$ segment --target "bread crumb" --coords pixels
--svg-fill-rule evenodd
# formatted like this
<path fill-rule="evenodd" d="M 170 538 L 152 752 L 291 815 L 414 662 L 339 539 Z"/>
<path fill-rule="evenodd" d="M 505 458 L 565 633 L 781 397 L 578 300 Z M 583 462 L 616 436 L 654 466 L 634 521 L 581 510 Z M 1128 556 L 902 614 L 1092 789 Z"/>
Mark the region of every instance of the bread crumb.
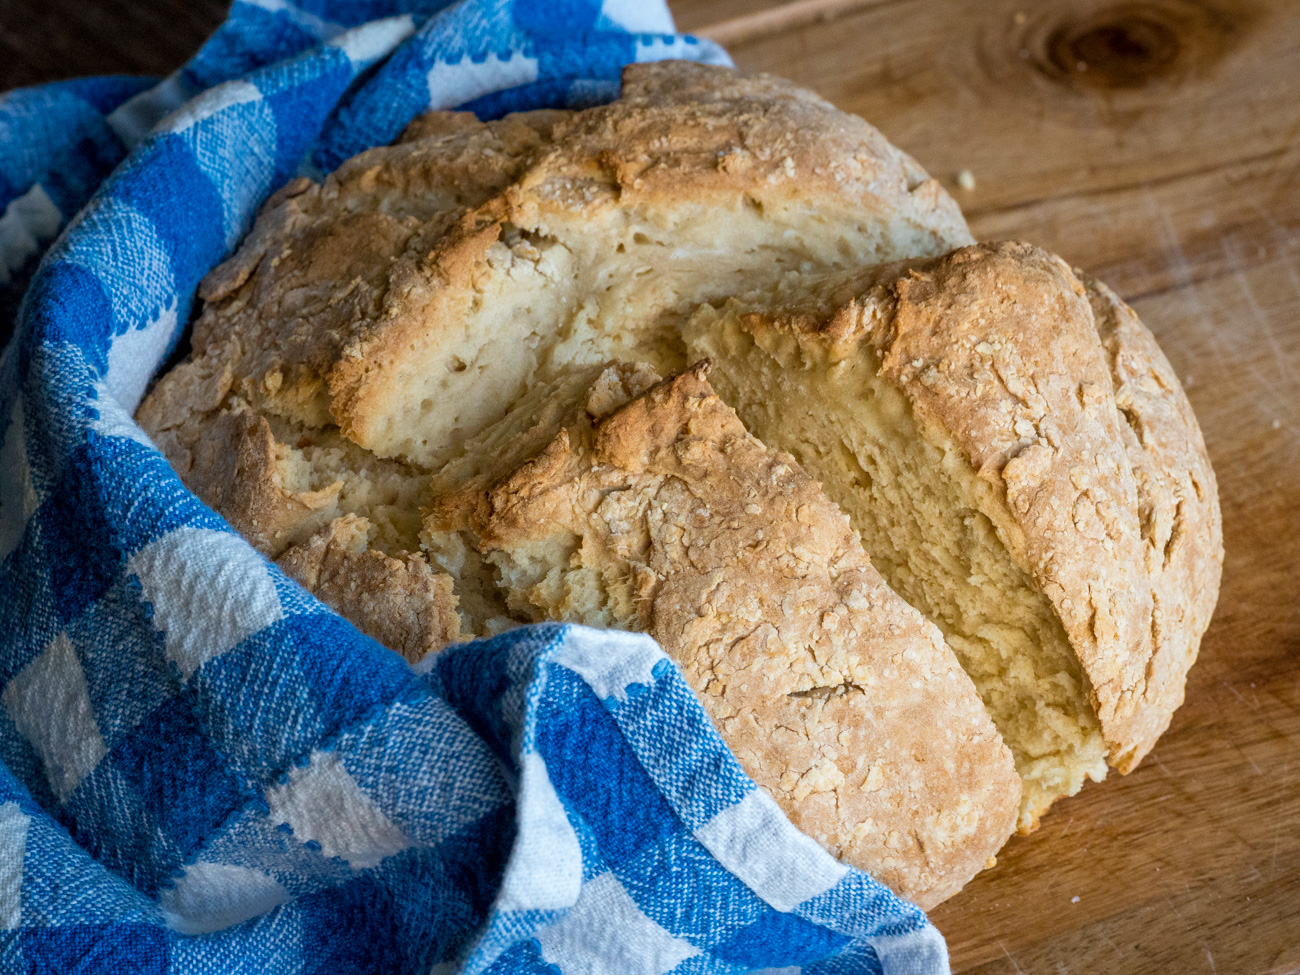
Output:
<path fill-rule="evenodd" d="M 954 179 L 957 186 L 964 191 L 971 191 L 975 189 L 976 181 L 973 172 L 969 169 L 962 169 L 956 173 Z"/>
<path fill-rule="evenodd" d="M 1071 903 L 1079 903 L 1081 899 L 1079 895 L 1076 895 L 1071 898 Z"/>

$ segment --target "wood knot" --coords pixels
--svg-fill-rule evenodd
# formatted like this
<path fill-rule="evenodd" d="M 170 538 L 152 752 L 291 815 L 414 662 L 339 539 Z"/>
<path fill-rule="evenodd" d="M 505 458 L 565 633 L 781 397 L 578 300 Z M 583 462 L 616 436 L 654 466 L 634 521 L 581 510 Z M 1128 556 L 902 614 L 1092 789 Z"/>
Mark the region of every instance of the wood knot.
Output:
<path fill-rule="evenodd" d="M 1164 87 L 1207 69 L 1219 61 L 1246 27 L 1249 17 L 1243 5 L 1235 5 L 1231 13 L 1217 9 L 1213 4 L 1188 0 L 1145 0 L 1114 4 L 1061 4 L 1056 15 L 1025 25 L 1017 42 L 1021 56 L 1049 80 L 1075 88 L 1108 91 Z"/>
<path fill-rule="evenodd" d="M 1151 80 L 1168 74 L 1176 65 L 1183 47 L 1182 39 L 1174 26 L 1149 10 L 1141 8 L 1106 11 L 1092 23 L 1060 25 L 1047 39 L 1047 53 L 1050 63 L 1065 76 L 1074 75 L 1079 83 L 1102 88 L 1126 88 L 1141 87 Z"/>

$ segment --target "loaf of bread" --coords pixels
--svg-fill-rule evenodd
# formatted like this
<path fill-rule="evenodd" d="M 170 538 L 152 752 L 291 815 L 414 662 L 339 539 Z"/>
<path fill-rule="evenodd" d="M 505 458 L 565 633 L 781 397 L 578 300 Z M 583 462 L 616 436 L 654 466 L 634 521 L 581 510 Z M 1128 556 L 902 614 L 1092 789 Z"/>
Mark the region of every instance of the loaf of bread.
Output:
<path fill-rule="evenodd" d="M 1216 600 L 1223 552 L 1214 476 L 1185 394 L 1149 332 L 1112 292 L 1041 250 L 1021 243 L 976 244 L 944 190 L 864 122 L 781 80 L 680 62 L 628 67 L 620 101 L 580 112 L 538 111 L 484 123 L 467 114 L 433 113 L 415 121 L 397 144 L 359 154 L 319 184 L 298 179 L 271 198 L 238 253 L 204 279 L 190 357 L 159 380 L 137 415 L 188 485 L 270 558 L 372 637 L 414 660 L 449 643 L 548 618 L 649 632 L 677 662 L 743 766 L 801 827 L 830 850 L 926 907 L 952 894 L 989 861 L 1014 829 L 1029 831 L 1054 800 L 1139 761 L 1169 723 Z"/>

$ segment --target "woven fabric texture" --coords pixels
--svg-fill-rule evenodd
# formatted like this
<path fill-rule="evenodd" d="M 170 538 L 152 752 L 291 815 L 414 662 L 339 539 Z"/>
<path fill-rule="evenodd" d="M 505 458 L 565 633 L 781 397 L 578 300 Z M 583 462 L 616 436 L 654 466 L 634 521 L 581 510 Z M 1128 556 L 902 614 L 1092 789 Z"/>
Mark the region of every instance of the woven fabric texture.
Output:
<path fill-rule="evenodd" d="M 531 627 L 452 649 L 416 668 L 357 632 L 261 556 L 188 491 L 131 417 L 149 380 L 181 342 L 199 279 L 240 241 L 261 201 L 295 174 L 320 174 L 361 149 L 389 141 L 420 111 L 461 106 L 494 117 L 523 107 L 587 105 L 617 97 L 619 70 L 628 62 L 676 57 L 727 64 L 716 45 L 677 35 L 662 0 L 463 0 L 236 0 L 227 21 L 187 66 L 168 79 L 97 78 L 11 92 L 0 100 L 0 312 L 17 323 L 0 371 L 0 972 L 79 973 L 469 973 L 947 972 L 945 945 L 921 912 L 800 835 L 737 765 L 675 667 L 648 637 L 562 626 Z"/>

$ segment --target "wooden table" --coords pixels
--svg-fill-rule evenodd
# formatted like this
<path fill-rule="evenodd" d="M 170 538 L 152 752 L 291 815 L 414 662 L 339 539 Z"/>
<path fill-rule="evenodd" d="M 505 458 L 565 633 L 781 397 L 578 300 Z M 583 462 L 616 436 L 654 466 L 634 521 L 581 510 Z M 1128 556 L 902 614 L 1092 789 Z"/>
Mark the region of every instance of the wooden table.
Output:
<path fill-rule="evenodd" d="M 953 188 L 979 238 L 1023 238 L 1045 246 L 1112 283 L 1156 333 L 1185 384 L 1203 426 L 1220 482 L 1227 556 L 1221 602 L 1171 729 L 1141 767 L 1059 805 L 1033 837 L 1013 839 L 991 869 L 933 914 L 949 940 L 955 970 L 995 973 L 1197 973 L 1252 975 L 1300 971 L 1300 4 L 1293 0 L 676 0 L 679 25 L 724 41 L 741 67 L 784 74 L 871 121 Z M 207 0 L 0 0 L 0 88 L 97 71 L 167 72 L 182 60 L 222 16 L 223 4 Z M 973 189 L 956 187 L 961 170 L 973 174 Z"/>

